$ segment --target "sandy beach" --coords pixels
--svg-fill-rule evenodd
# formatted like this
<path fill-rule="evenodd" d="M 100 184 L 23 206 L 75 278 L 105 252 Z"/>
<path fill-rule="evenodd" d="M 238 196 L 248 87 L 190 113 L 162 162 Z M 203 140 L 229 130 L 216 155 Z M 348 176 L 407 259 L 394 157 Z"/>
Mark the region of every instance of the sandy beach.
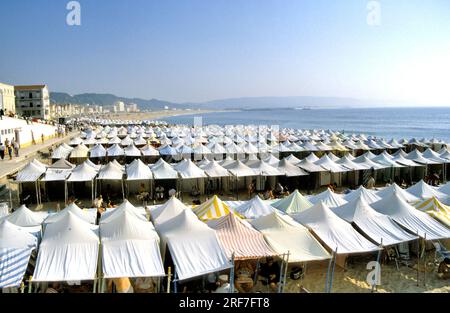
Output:
<path fill-rule="evenodd" d="M 101 118 L 116 120 L 151 120 L 158 119 L 166 117 L 171 117 L 175 116 L 188 115 L 202 114 L 216 112 L 223 112 L 220 110 L 212 110 L 190 109 L 178 109 L 176 110 L 166 110 L 145 112 L 125 113 L 112 113 L 106 114 L 101 116 Z"/>

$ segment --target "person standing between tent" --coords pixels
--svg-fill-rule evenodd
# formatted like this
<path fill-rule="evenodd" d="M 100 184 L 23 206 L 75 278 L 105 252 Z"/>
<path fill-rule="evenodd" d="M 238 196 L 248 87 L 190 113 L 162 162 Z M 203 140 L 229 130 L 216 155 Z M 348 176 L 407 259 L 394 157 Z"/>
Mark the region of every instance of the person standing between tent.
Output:
<path fill-rule="evenodd" d="M 4 110 L 2 109 L 0 109 L 0 120 L 3 120 L 4 112 Z"/>
<path fill-rule="evenodd" d="M 96 215 L 97 222 L 96 224 L 98 225 L 102 214 L 104 211 L 103 207 L 102 209 L 103 200 L 102 195 L 99 195 L 94 201 L 94 206 L 97 210 L 97 217 Z"/>
<path fill-rule="evenodd" d="M 372 175 L 371 177 L 370 175 L 370 177 L 367 183 L 367 189 L 373 189 L 375 186 L 375 180 Z"/>

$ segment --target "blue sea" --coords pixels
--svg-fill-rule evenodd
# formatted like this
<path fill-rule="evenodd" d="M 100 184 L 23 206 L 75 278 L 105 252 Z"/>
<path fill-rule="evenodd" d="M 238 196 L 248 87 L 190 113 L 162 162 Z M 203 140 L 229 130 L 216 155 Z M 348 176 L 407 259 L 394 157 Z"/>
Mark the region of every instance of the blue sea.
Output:
<path fill-rule="evenodd" d="M 216 124 L 220 125 L 233 124 L 277 125 L 281 127 L 305 129 L 328 129 L 342 131 L 346 133 L 361 133 L 383 137 L 387 139 L 394 138 L 398 139 L 405 138 L 435 138 L 450 142 L 450 108 L 385 108 L 317 109 L 304 110 L 300 109 L 270 109 L 218 112 L 170 117 L 161 119 L 173 124 L 185 124 L 192 125 L 196 116 L 202 117 L 202 124 Z"/>

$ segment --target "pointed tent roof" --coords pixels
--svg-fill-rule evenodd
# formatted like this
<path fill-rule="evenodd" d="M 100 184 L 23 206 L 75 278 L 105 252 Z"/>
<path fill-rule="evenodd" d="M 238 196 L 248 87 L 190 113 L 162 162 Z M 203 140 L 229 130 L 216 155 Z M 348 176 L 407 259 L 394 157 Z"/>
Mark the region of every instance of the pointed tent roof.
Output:
<path fill-rule="evenodd" d="M 53 165 L 48 166 L 48 169 L 71 169 L 75 168 L 75 165 L 74 165 L 68 161 L 64 159 L 61 159 L 52 164 Z"/>
<path fill-rule="evenodd" d="M 315 162 L 315 164 L 320 166 L 327 170 L 332 172 L 333 173 L 345 172 L 349 170 L 348 169 L 342 166 L 337 164 L 333 161 L 326 155 L 323 155 L 320 159 Z"/>
<path fill-rule="evenodd" d="M 336 161 L 336 165 L 337 164 L 349 169 L 350 170 L 362 170 L 367 169 L 367 167 L 361 164 L 356 163 L 347 155 L 343 156 L 343 157 Z"/>
<path fill-rule="evenodd" d="M 161 224 L 155 225 L 161 237 L 164 248 L 167 244 L 174 262 L 177 275 L 180 281 L 214 272 L 217 272 L 229 268 L 231 264 L 227 258 L 223 249 L 220 245 L 215 231 L 199 220 L 191 210 L 183 210 L 182 212 Z"/>
<path fill-rule="evenodd" d="M 159 237 L 150 222 L 140 219 L 128 211 L 123 210 L 108 222 L 100 224 L 100 228 L 102 244 L 102 265 L 105 278 L 124 277 L 147 277 L 164 276 L 165 274 L 159 246 Z"/>
<path fill-rule="evenodd" d="M 418 163 L 423 164 L 436 164 L 440 163 L 426 158 L 425 158 L 419 150 L 416 149 L 412 151 L 405 156 L 406 159 L 412 160 Z"/>
<path fill-rule="evenodd" d="M 408 166 L 412 167 L 423 166 L 423 164 L 416 163 L 415 161 L 407 159 L 402 155 L 400 154 L 396 154 L 398 155 L 393 156 L 392 160 L 402 165 Z"/>
<path fill-rule="evenodd" d="M 432 148 L 427 148 L 422 155 L 425 158 L 429 160 L 433 161 L 437 163 L 449 163 L 450 161 L 446 159 L 441 157 L 438 153 L 432 150 L 430 149 Z"/>
<path fill-rule="evenodd" d="M 159 154 L 162 155 L 168 155 L 173 156 L 178 154 L 178 151 L 176 149 L 169 145 L 166 145 L 159 148 Z"/>
<path fill-rule="evenodd" d="M 251 221 L 252 226 L 262 233 L 264 237 L 273 250 L 279 254 L 283 254 L 289 252 L 289 262 L 294 263 L 329 259 L 331 256 L 327 251 L 310 233 L 306 228 L 286 216 L 282 216 L 274 211 L 273 213 L 263 216 Z"/>
<path fill-rule="evenodd" d="M 306 158 L 305 158 L 295 165 L 309 172 L 325 172 L 328 171 L 324 168 L 310 161 Z"/>
<path fill-rule="evenodd" d="M 404 167 L 404 166 L 397 162 L 393 160 L 391 156 L 386 153 L 386 151 L 384 151 L 384 152 L 373 158 L 372 157 L 372 161 L 388 167 Z"/>
<path fill-rule="evenodd" d="M 218 239 L 225 251 L 227 257 L 231 258 L 233 254 L 237 260 L 258 258 L 277 254 L 265 241 L 264 236 L 249 224 L 232 213 L 227 214 L 215 220 L 208 221 L 208 226 L 216 230 Z"/>
<path fill-rule="evenodd" d="M 199 167 L 210 177 L 225 177 L 230 176 L 230 174 L 227 169 L 226 169 L 220 165 L 217 161 L 214 160 L 210 161 L 206 164 Z"/>
<path fill-rule="evenodd" d="M 450 230 L 425 213 L 415 209 L 415 208 L 407 203 L 397 192 L 393 192 L 393 193 L 385 197 L 381 200 L 371 204 L 371 207 L 380 213 L 387 215 L 394 219 L 398 223 L 412 232 L 417 233 L 420 237 L 424 237 L 426 235 L 427 240 L 432 240 L 450 237 Z"/>
<path fill-rule="evenodd" d="M 78 217 L 80 219 L 86 222 L 91 224 L 95 224 L 96 215 L 90 214 L 88 212 L 81 209 L 74 203 L 71 203 L 65 208 L 61 211 L 57 213 L 50 215 L 46 218 L 44 222 L 45 224 L 49 224 L 59 222 L 59 221 L 64 219 L 69 213 L 74 215 Z"/>
<path fill-rule="evenodd" d="M 63 145 L 59 145 L 53 152 L 51 156 L 51 159 L 66 159 L 69 155 L 72 150 L 73 149 L 68 149 L 64 146 Z"/>
<path fill-rule="evenodd" d="M 147 221 L 146 213 L 145 209 L 141 210 L 140 210 L 133 205 L 126 199 L 116 208 L 113 208 L 109 210 L 108 210 L 101 215 L 100 224 L 103 223 L 107 223 L 119 216 L 122 216 L 122 213 L 125 212 L 129 213 L 138 218 L 144 221 Z"/>
<path fill-rule="evenodd" d="M 403 189 L 395 183 L 393 183 L 393 184 L 377 192 L 376 195 L 383 199 L 390 196 L 395 193 L 396 193 L 402 197 L 405 201 L 410 202 L 416 202 L 420 200 L 419 198 L 413 195 L 407 191 Z"/>
<path fill-rule="evenodd" d="M 18 182 L 34 182 L 39 179 L 46 170 L 46 169 L 39 166 L 32 162 L 29 162 L 24 168 L 19 171 L 16 177 L 15 181 Z"/>
<path fill-rule="evenodd" d="M 236 160 L 230 164 L 224 166 L 227 170 L 235 176 L 239 177 L 254 176 L 258 175 L 255 171 L 246 165 L 241 162 L 240 160 Z"/>
<path fill-rule="evenodd" d="M 444 202 L 449 202 L 450 198 L 450 196 L 449 196 L 444 193 L 440 191 L 435 187 L 431 186 L 423 181 L 423 179 L 418 182 L 412 186 L 406 189 L 406 191 L 422 200 L 428 199 L 434 197 L 438 198 L 439 199 Z"/>
<path fill-rule="evenodd" d="M 314 232 L 330 249 L 334 251 L 337 249 L 337 254 L 370 252 L 378 250 L 379 248 L 361 235 L 348 223 L 340 218 L 326 205 L 321 200 L 312 207 L 300 213 L 294 214 L 292 217 L 298 222 L 306 226 Z"/>
<path fill-rule="evenodd" d="M 378 244 L 383 244 L 383 246 L 387 246 L 401 243 L 416 239 L 417 239 L 417 236 L 412 235 L 403 229 L 388 216 L 377 212 L 373 209 L 370 206 L 363 198 L 355 198 L 345 205 L 333 208 L 332 210 L 336 215 L 350 223 L 355 223 L 362 232 Z"/>
<path fill-rule="evenodd" d="M 305 176 L 310 174 L 308 173 L 299 167 L 296 166 L 285 158 L 278 162 L 279 163 L 277 169 L 283 174 L 288 177 L 301 176 Z"/>
<path fill-rule="evenodd" d="M 344 200 L 343 196 L 335 193 L 328 188 L 326 190 L 321 193 L 312 196 L 307 199 L 314 204 L 321 202 L 330 207 L 334 207 L 342 205 L 348 203 L 346 202 L 348 201 Z"/>
<path fill-rule="evenodd" d="M 124 154 L 124 149 L 119 146 L 119 144 L 114 144 L 114 145 L 107 149 L 107 155 L 112 157 L 117 156 L 123 156 Z"/>
<path fill-rule="evenodd" d="M 153 175 L 149 167 L 142 162 L 141 160 L 137 159 L 136 159 L 126 167 L 127 180 L 146 180 L 153 179 Z"/>
<path fill-rule="evenodd" d="M 353 162 L 361 165 L 362 166 L 366 167 L 366 169 L 370 169 L 372 168 L 376 170 L 378 169 L 382 169 L 387 168 L 387 166 L 373 161 L 365 155 L 361 155 L 353 160 Z"/>
<path fill-rule="evenodd" d="M 296 165 L 300 162 L 302 161 L 296 157 L 292 154 L 290 154 L 290 155 L 284 158 L 285 159 Z"/>
<path fill-rule="evenodd" d="M 34 212 L 29 209 L 24 205 L 21 205 L 17 210 L 1 219 L 6 220 L 15 225 L 22 227 L 32 227 L 41 225 L 47 214 L 40 212 Z"/>
<path fill-rule="evenodd" d="M 83 163 L 77 166 L 73 169 L 71 174 L 66 181 L 70 182 L 91 181 L 94 179 L 97 174 L 97 170 L 96 170 L 85 162 L 83 162 Z"/>
<path fill-rule="evenodd" d="M 248 219 L 254 219 L 266 215 L 276 211 L 276 209 L 267 203 L 262 200 L 257 194 L 255 197 L 234 208 L 234 211 Z"/>
<path fill-rule="evenodd" d="M 179 173 L 181 177 L 185 179 L 196 178 L 201 178 L 206 177 L 206 176 L 205 172 L 191 161 L 191 159 L 185 159 L 174 167 L 175 170 Z"/>
<path fill-rule="evenodd" d="M 159 151 L 154 148 L 154 147 L 150 145 L 147 145 L 142 148 L 141 149 L 142 155 L 145 156 L 159 156 Z"/>
<path fill-rule="evenodd" d="M 133 143 L 124 148 L 124 155 L 130 157 L 140 157 L 142 155 L 141 150 L 139 150 Z"/>
<path fill-rule="evenodd" d="M 109 162 L 109 163 L 103 166 L 102 167 L 99 172 L 98 175 L 97 179 L 100 180 L 122 180 L 123 176 L 123 172 L 121 168 L 117 167 L 116 165 L 111 162 Z"/>
<path fill-rule="evenodd" d="M 230 213 L 229 207 L 215 194 L 213 197 L 201 204 L 192 209 L 195 214 L 196 214 L 199 219 L 204 220 L 210 220 L 219 218 L 224 216 Z"/>
<path fill-rule="evenodd" d="M 80 144 L 73 149 L 70 154 L 70 158 L 88 158 L 89 148 L 83 144 Z"/>
<path fill-rule="evenodd" d="M 251 168 L 257 173 L 262 176 L 278 176 L 283 175 L 283 172 L 272 166 L 262 160 L 259 160 L 248 166 Z"/>
<path fill-rule="evenodd" d="M 382 198 L 378 196 L 375 191 L 367 189 L 363 186 L 361 185 L 360 187 L 355 190 L 353 190 L 349 193 L 343 196 L 343 197 L 346 201 L 350 202 L 356 199 L 362 199 L 369 204 L 378 201 Z"/>
<path fill-rule="evenodd" d="M 0 288 L 15 287 L 20 287 L 28 265 L 32 250 L 37 246 L 37 238 L 24 228 L 15 225 L 3 219 L 0 223 L 0 253 L 1 257 L 0 276 Z"/>
<path fill-rule="evenodd" d="M 288 196 L 273 203 L 272 204 L 273 207 L 287 214 L 293 214 L 301 212 L 313 206 L 313 204 L 296 189 L 295 191 Z"/>
<path fill-rule="evenodd" d="M 99 245 L 98 230 L 98 226 L 92 225 L 79 218 L 74 214 L 69 212 L 64 217 L 56 222 L 47 225 L 40 246 L 33 277 L 33 281 L 64 281 L 93 280 L 96 276 Z"/>
<path fill-rule="evenodd" d="M 305 159 L 309 161 L 314 163 L 320 159 L 318 158 L 312 151 Z"/>
<path fill-rule="evenodd" d="M 176 216 L 183 211 L 188 209 L 181 201 L 174 196 L 173 195 L 170 199 L 163 204 L 151 210 L 151 217 L 154 224 L 157 225 L 165 222 Z"/>
<path fill-rule="evenodd" d="M 178 177 L 178 172 L 174 170 L 172 166 L 166 162 L 161 158 L 160 158 L 157 163 L 150 167 L 155 179 L 177 179 Z"/>
<path fill-rule="evenodd" d="M 442 203 L 436 198 L 432 196 L 432 198 L 420 201 L 413 205 L 415 208 L 423 212 L 424 212 L 433 217 L 448 227 L 450 227 L 450 207 Z"/>

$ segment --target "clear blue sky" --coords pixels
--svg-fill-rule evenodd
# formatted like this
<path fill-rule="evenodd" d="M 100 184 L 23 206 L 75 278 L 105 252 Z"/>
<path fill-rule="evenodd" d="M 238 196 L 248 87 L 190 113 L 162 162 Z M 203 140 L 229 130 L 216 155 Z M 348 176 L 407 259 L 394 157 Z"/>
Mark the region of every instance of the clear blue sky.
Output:
<path fill-rule="evenodd" d="M 0 5 L 0 81 L 14 84 L 47 83 L 51 90 L 71 93 L 102 92 L 131 97 L 156 98 L 179 102 L 253 96 L 329 96 L 395 100 L 450 105 L 450 0 L 381 0 L 381 22 L 379 26 L 368 26 L 368 0 L 327 1 L 323 0 L 215 0 L 81 0 L 81 26 L 66 26 L 66 0 L 4 0 Z"/>

